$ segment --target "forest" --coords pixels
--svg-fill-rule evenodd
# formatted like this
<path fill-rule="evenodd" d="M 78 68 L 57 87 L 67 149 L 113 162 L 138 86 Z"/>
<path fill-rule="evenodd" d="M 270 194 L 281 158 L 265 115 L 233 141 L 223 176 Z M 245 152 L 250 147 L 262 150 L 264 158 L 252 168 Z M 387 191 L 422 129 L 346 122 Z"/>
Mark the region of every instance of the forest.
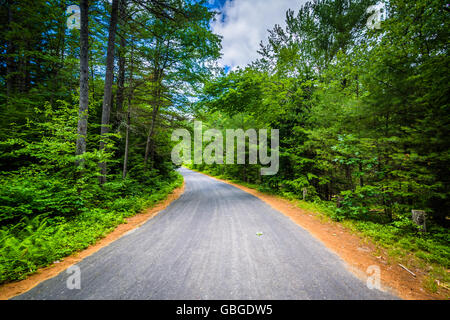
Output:
<path fill-rule="evenodd" d="M 194 131 L 194 120 L 202 121 L 205 129 L 278 129 L 280 138 L 279 171 L 275 176 L 261 176 L 259 164 L 184 164 L 190 168 L 288 198 L 300 200 L 302 206 L 318 211 L 378 243 L 400 259 L 408 259 L 428 270 L 430 280 L 425 286 L 430 292 L 449 285 L 450 128 L 449 82 L 450 60 L 448 53 L 450 8 L 439 0 L 386 0 L 380 27 L 369 28 L 367 22 L 373 14 L 366 9 L 378 2 L 373 0 L 311 0 L 296 10 L 286 11 L 285 20 L 269 29 L 269 37 L 261 42 L 258 59 L 246 66 L 225 70 L 216 63 L 221 56 L 221 37 L 212 31 L 210 24 L 217 14 L 204 0 L 79 0 L 79 11 L 66 9 L 74 3 L 63 0 L 1 0 L 0 14 L 0 283 L 23 279 L 38 269 L 92 244 L 130 217 L 155 204 L 184 182 L 171 160 L 172 131 L 178 128 Z M 424 210 L 427 215 L 427 229 L 424 233 L 411 219 L 411 210 Z M 70 29 L 70 23 L 80 25 Z"/>
<path fill-rule="evenodd" d="M 0 231 L 0 282 L 21 279 L 38 268 L 88 246 L 130 216 L 157 202 L 182 183 L 182 177 L 175 172 L 170 159 L 171 142 L 169 129 L 177 127 L 189 110 L 189 100 L 210 75 L 210 65 L 219 56 L 220 39 L 207 28 L 212 15 L 202 3 L 179 1 L 89 1 L 81 0 L 79 13 L 66 12 L 69 1 L 3 1 L 1 8 L 1 54 L 0 129 L 1 140 Z M 79 18 L 80 29 L 68 29 L 67 22 Z"/>
<path fill-rule="evenodd" d="M 431 274 L 448 284 L 449 250 L 450 143 L 449 76 L 450 59 L 448 55 L 450 11 L 439 1 L 390 1 L 386 5 L 385 18 L 380 28 L 366 28 L 370 14 L 366 10 L 374 1 L 310 1 L 297 12 L 291 10 L 286 13 L 285 27 L 274 26 L 268 39 L 260 44 L 260 58 L 245 68 L 240 68 L 209 81 L 194 108 L 197 119 L 201 119 L 207 128 L 217 128 L 224 132 L 229 128 L 275 128 L 280 130 L 279 173 L 272 176 L 260 176 L 261 165 L 226 165 L 216 164 L 188 165 L 192 168 L 249 185 L 260 190 L 306 201 L 302 206 L 322 212 L 333 220 L 342 221 L 388 248 L 394 256 L 406 257 L 411 251 L 421 260 L 439 265 Z M 411 210 L 423 210 L 427 213 L 428 233 L 423 235 L 411 218 Z M 435 282 L 429 280 L 428 289 L 437 290 Z"/>

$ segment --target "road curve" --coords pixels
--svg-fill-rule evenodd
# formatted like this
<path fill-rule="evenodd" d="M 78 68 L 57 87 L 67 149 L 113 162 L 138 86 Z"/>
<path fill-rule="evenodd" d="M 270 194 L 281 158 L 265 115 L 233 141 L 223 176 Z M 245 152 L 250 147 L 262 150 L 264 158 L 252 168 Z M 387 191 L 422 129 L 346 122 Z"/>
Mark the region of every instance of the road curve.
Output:
<path fill-rule="evenodd" d="M 206 176 L 186 169 L 180 169 L 185 178 L 185 193 L 162 212 L 139 228 L 131 232 L 77 264 L 81 271 L 81 289 L 68 290 L 66 282 L 71 275 L 64 271 L 57 276 L 42 283 L 14 299 L 156 299 L 160 300 L 237 299 L 396 299 L 392 295 L 375 290 L 368 289 L 365 283 L 354 276 L 347 270 L 343 261 L 307 232 L 285 216 L 254 196 L 239 189 Z"/>

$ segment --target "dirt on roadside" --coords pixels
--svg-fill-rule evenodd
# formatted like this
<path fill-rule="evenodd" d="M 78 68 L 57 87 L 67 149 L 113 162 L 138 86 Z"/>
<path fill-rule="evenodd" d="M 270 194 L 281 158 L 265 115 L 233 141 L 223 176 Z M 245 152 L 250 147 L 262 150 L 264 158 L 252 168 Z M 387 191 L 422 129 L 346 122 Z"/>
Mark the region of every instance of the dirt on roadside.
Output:
<path fill-rule="evenodd" d="M 367 240 L 352 232 L 339 223 L 322 219 L 320 214 L 303 210 L 290 201 L 274 195 L 269 195 L 250 188 L 239 185 L 235 183 L 208 175 L 210 177 L 234 186 L 257 197 L 284 214 L 319 240 L 328 248 L 337 254 L 340 258 L 346 262 L 350 271 L 363 281 L 367 281 L 368 275 L 366 272 L 370 266 L 378 266 L 380 270 L 382 290 L 389 291 L 403 299 L 412 300 L 430 300 L 445 299 L 447 297 L 429 293 L 424 290 L 422 285 L 427 273 L 421 270 L 414 270 L 415 277 L 396 263 L 391 262 L 386 251 Z"/>
<path fill-rule="evenodd" d="M 374 244 L 349 230 L 339 223 L 323 219 L 319 213 L 307 211 L 300 208 L 293 202 L 274 195 L 270 195 L 224 180 L 209 176 L 212 178 L 234 186 L 259 198 L 275 209 L 281 212 L 307 231 L 346 262 L 350 271 L 365 282 L 368 276 L 366 272 L 369 266 L 379 266 L 381 273 L 382 290 L 389 291 L 403 299 L 414 300 L 427 300 L 446 299 L 446 297 L 426 292 L 422 285 L 426 275 L 425 271 L 414 269 L 415 277 L 390 259 L 386 251 L 378 247 Z M 39 269 L 36 273 L 24 280 L 5 284 L 0 286 L 0 300 L 6 300 L 23 293 L 31 289 L 47 279 L 57 276 L 58 274 L 116 240 L 128 232 L 140 226 L 163 210 L 172 202 L 182 195 L 184 191 L 184 183 L 183 186 L 174 190 L 167 199 L 151 209 L 127 219 L 127 223 L 120 225 L 112 232 L 95 244 L 80 252 L 71 255 L 62 260 L 47 267 Z"/>
<path fill-rule="evenodd" d="M 172 193 L 168 195 L 167 199 L 159 203 L 155 206 L 141 213 L 126 219 L 126 223 L 119 225 L 116 229 L 100 240 L 83 251 L 75 253 L 47 267 L 41 268 L 24 280 L 8 283 L 0 286 L 0 300 L 7 300 L 32 289 L 34 287 L 46 280 L 54 277 L 71 266 L 77 263 L 118 239 L 130 231 L 139 227 L 149 220 L 154 217 L 182 195 L 184 191 L 184 184 L 180 187 L 175 189 Z"/>

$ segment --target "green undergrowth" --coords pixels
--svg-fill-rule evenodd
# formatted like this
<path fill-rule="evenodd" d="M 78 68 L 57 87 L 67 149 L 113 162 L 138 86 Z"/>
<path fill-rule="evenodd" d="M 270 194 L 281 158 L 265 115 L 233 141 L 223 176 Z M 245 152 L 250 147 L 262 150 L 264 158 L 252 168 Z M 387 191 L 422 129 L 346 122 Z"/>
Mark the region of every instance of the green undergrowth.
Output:
<path fill-rule="evenodd" d="M 304 201 L 299 199 L 293 194 L 269 189 L 265 186 L 244 182 L 225 176 L 218 175 L 207 169 L 201 172 L 245 186 L 268 194 L 280 196 L 295 203 L 298 207 L 307 211 L 316 213 L 319 218 L 336 221 L 353 232 L 374 243 L 388 255 L 390 263 L 399 263 L 411 269 L 417 268 L 427 273 L 423 284 L 424 288 L 433 293 L 440 292 L 449 298 L 450 276 L 448 271 L 450 267 L 450 234 L 447 229 L 432 223 L 428 226 L 428 232 L 422 233 L 407 217 L 399 218 L 391 222 L 379 222 L 366 216 L 358 216 L 358 218 L 342 218 L 334 202 L 318 200 L 312 201 Z"/>
<path fill-rule="evenodd" d="M 42 214 L 32 217 L 26 217 L 15 223 L 0 227 L 0 283 L 10 282 L 16 280 L 20 280 L 33 273 L 39 268 L 46 266 L 73 253 L 84 249 L 93 244 L 113 230 L 120 224 L 125 223 L 125 218 L 130 217 L 152 206 L 165 199 L 176 188 L 182 185 L 183 179 L 181 175 L 176 172 L 166 178 L 159 178 L 156 182 L 146 186 L 141 185 L 134 181 L 115 181 L 106 186 L 108 194 L 103 203 L 93 206 L 86 205 L 80 212 L 74 215 L 64 216 Z"/>

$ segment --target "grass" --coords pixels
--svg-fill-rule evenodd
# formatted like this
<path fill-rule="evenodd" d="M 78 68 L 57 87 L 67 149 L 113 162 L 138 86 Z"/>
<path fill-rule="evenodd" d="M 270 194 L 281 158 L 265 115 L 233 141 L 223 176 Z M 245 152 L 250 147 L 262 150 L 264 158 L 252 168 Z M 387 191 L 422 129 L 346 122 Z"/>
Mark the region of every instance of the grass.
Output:
<path fill-rule="evenodd" d="M 382 251 L 386 252 L 392 263 L 399 263 L 411 269 L 416 269 L 423 270 L 426 274 L 423 286 L 426 290 L 432 293 L 436 293 L 440 288 L 449 299 L 449 292 L 450 276 L 448 269 L 450 266 L 450 251 L 448 243 L 449 233 L 441 227 L 435 226 L 431 227 L 427 234 L 422 234 L 405 229 L 400 226 L 393 224 L 382 224 L 369 221 L 363 221 L 351 219 L 347 219 L 338 222 L 348 229 L 373 243 Z M 333 204 L 325 202 L 321 203 L 315 203 L 303 201 L 296 201 L 297 206 L 304 210 L 318 212 L 320 215 L 332 218 Z"/>
<path fill-rule="evenodd" d="M 37 216 L 32 219 L 25 219 L 13 226 L 9 225 L 0 229 L 0 283 L 4 283 L 23 279 L 36 271 L 39 267 L 44 267 L 73 253 L 82 250 L 95 243 L 112 231 L 120 224 L 125 223 L 125 218 L 130 217 L 152 206 L 165 199 L 176 188 L 183 184 L 183 177 L 178 174 L 171 180 L 160 183 L 158 187 L 145 190 L 138 195 L 118 198 L 107 203 L 101 208 L 90 208 L 78 215 L 71 217 L 51 217 Z"/>
<path fill-rule="evenodd" d="M 449 270 L 450 264 L 450 234 L 445 228 L 435 225 L 429 226 L 429 232 L 423 234 L 411 228 L 410 224 L 404 220 L 385 224 L 370 221 L 350 219 L 345 219 L 338 222 L 350 231 L 359 235 L 366 241 L 370 241 L 378 247 L 377 253 L 386 252 L 391 263 L 399 263 L 409 268 L 423 270 L 426 274 L 423 284 L 424 289 L 432 293 L 440 291 L 448 298 L 450 293 L 450 274 Z M 307 211 L 317 213 L 320 220 L 334 220 L 336 207 L 334 203 L 329 201 L 312 202 L 300 200 L 294 195 L 289 193 L 276 192 L 258 185 L 244 182 L 226 176 L 214 175 L 214 171 L 202 170 L 207 174 L 236 183 L 267 194 L 277 195 L 291 201 L 300 208 Z"/>

